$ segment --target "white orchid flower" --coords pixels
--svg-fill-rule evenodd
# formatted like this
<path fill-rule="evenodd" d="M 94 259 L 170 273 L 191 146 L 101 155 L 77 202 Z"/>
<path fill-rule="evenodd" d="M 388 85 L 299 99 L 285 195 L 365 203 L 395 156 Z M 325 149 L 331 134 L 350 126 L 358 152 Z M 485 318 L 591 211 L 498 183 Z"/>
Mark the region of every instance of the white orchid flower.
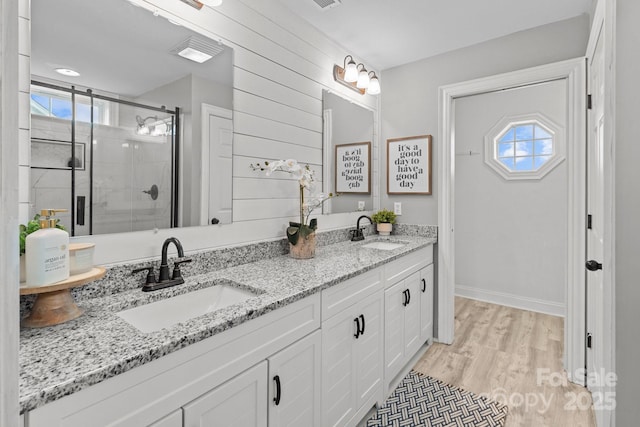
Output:
<path fill-rule="evenodd" d="M 297 165 L 299 167 L 297 160 L 293 159 L 287 159 L 284 163 L 289 170 L 293 170 Z"/>

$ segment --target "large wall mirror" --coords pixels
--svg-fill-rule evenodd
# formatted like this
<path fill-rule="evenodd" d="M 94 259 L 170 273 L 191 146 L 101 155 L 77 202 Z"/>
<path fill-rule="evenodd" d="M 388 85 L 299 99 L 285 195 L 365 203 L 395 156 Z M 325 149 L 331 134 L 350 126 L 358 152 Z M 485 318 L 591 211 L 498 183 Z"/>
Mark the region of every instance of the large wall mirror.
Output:
<path fill-rule="evenodd" d="M 323 90 L 323 119 L 324 123 L 323 140 L 323 175 L 325 192 L 340 193 L 340 196 L 332 199 L 323 206 L 324 213 L 338 213 L 373 210 L 374 166 L 373 162 L 374 136 L 374 112 L 329 91 Z"/>
<path fill-rule="evenodd" d="M 32 214 L 44 208 L 65 208 L 70 210 L 60 218 L 72 235 L 78 236 L 231 222 L 232 218 L 233 76 L 233 52 L 231 48 L 125 0 L 94 1 L 80 0 L 31 0 L 31 173 L 29 190 Z"/>

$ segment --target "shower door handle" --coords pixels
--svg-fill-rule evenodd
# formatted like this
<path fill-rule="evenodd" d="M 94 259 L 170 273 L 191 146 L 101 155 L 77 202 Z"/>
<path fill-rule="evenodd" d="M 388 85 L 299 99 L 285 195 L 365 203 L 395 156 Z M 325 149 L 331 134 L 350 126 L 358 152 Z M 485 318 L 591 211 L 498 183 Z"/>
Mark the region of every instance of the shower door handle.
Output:
<path fill-rule="evenodd" d="M 84 196 L 77 196 L 76 199 L 76 224 L 82 226 L 86 225 L 85 224 L 85 203 L 86 197 Z"/>

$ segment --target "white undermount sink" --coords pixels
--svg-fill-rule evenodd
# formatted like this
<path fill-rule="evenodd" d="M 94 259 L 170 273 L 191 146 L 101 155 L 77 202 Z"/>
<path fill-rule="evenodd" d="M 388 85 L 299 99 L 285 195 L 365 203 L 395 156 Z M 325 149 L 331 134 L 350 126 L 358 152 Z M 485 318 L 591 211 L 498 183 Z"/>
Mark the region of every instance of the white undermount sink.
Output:
<path fill-rule="evenodd" d="M 246 289 L 229 285 L 226 281 L 209 287 L 126 310 L 120 311 L 117 315 L 142 332 L 146 333 L 156 331 L 188 320 L 244 301 L 258 294 Z"/>
<path fill-rule="evenodd" d="M 394 241 L 373 241 L 373 242 L 365 244 L 362 247 L 364 248 L 382 250 L 391 251 L 402 247 L 406 245 L 406 242 Z"/>

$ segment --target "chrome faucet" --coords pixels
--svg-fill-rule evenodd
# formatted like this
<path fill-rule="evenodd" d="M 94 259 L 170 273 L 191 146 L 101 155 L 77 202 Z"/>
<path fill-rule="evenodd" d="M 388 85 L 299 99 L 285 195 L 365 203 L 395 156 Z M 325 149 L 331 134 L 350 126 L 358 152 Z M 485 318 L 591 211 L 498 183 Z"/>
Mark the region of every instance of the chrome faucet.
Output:
<path fill-rule="evenodd" d="M 153 291 L 177 285 L 184 283 L 184 279 L 181 274 L 180 265 L 193 261 L 189 258 L 185 258 L 183 248 L 179 240 L 173 236 L 164 241 L 161 254 L 162 255 L 158 280 L 156 280 L 153 266 L 145 267 L 133 270 L 132 275 L 144 271 L 148 271 L 144 286 L 142 288 L 143 291 Z M 179 259 L 175 260 L 173 271 L 170 279 L 169 275 L 168 256 L 168 247 L 172 242 L 177 248 Z"/>
<path fill-rule="evenodd" d="M 355 230 L 350 230 L 351 237 L 351 241 L 361 241 L 365 239 L 363 232 L 363 228 L 360 227 L 360 221 L 364 218 L 368 219 L 371 224 L 373 224 L 373 223 L 372 219 L 368 216 L 367 215 L 363 215 L 358 218 Z"/>

